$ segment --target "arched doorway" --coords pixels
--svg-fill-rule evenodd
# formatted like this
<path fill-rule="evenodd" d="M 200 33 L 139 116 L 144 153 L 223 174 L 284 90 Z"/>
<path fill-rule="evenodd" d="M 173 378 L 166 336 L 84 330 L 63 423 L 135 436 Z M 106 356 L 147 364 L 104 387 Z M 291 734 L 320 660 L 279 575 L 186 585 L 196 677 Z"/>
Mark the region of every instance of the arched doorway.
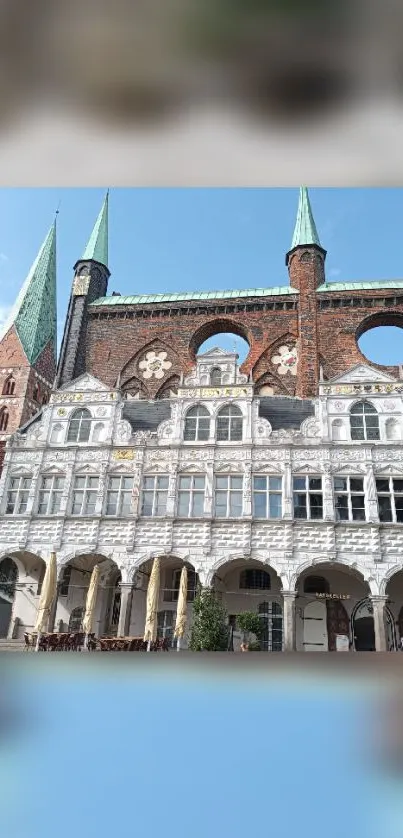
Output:
<path fill-rule="evenodd" d="M 323 562 L 304 570 L 297 579 L 298 598 L 296 623 L 297 649 L 301 651 L 336 651 L 343 649 L 355 648 L 351 620 L 351 615 L 357 603 L 367 598 L 370 592 L 369 587 L 362 576 L 355 568 L 335 563 Z M 364 629 L 364 623 L 358 627 Z"/>
<path fill-rule="evenodd" d="M 263 625 L 263 629 L 260 644 L 262 651 L 283 651 L 283 613 L 281 589 L 281 580 L 274 569 L 260 562 L 253 560 L 235 559 L 219 567 L 213 578 L 213 586 L 221 598 L 227 614 L 232 636 L 231 647 L 235 652 L 240 650 L 243 637 L 237 625 L 237 620 L 240 614 L 246 612 L 253 612 L 260 615 Z"/>
<path fill-rule="evenodd" d="M 7 557 L 0 562 L 0 637 L 5 639 L 8 635 L 12 613 L 18 575 L 18 569 L 16 564 L 11 558 Z"/>
<path fill-rule="evenodd" d="M 385 593 L 388 597 L 388 608 L 392 616 L 395 633 L 395 648 L 401 648 L 401 642 L 403 638 L 403 570 L 399 569 L 393 574 L 386 584 Z"/>
<path fill-rule="evenodd" d="M 357 604 L 352 616 L 352 622 L 354 646 L 355 651 L 376 651 L 374 620 L 373 619 L 373 607 L 369 598 L 367 598 Z M 396 635 L 393 617 L 389 608 L 385 606 L 384 611 L 386 634 L 387 650 L 392 651 L 396 649 Z"/>

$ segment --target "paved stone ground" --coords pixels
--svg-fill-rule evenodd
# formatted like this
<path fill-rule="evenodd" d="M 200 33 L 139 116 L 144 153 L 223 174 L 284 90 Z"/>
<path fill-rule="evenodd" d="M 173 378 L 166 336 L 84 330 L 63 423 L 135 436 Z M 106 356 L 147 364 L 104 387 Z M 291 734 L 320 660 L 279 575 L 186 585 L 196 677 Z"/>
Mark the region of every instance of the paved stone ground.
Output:
<path fill-rule="evenodd" d="M 0 652 L 17 652 L 24 651 L 24 641 L 19 639 L 17 640 L 9 640 L 1 638 L 0 641 Z"/>

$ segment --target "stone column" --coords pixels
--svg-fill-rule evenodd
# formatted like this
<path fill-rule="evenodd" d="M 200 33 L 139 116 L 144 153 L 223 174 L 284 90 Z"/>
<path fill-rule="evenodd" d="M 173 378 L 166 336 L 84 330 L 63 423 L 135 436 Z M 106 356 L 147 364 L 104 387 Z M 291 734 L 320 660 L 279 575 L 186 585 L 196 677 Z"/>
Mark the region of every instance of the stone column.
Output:
<path fill-rule="evenodd" d="M 293 516 L 293 498 L 292 475 L 292 468 L 291 459 L 287 459 L 284 463 L 283 484 L 283 518 L 291 520 Z"/>
<path fill-rule="evenodd" d="M 119 637 L 124 637 L 128 635 L 130 629 L 133 591 L 133 585 L 130 583 L 120 583 L 121 595 L 121 599 L 118 631 L 117 633 Z"/>
<path fill-rule="evenodd" d="M 377 652 L 383 652 L 387 651 L 387 636 L 385 618 L 385 605 L 388 599 L 386 596 L 371 596 L 370 598 L 373 608 L 373 614 L 375 637 L 375 647 Z"/>
<path fill-rule="evenodd" d="M 296 645 L 295 618 L 295 602 L 297 594 L 297 591 L 285 591 L 281 591 L 283 599 L 283 651 L 288 652 L 295 651 Z"/>

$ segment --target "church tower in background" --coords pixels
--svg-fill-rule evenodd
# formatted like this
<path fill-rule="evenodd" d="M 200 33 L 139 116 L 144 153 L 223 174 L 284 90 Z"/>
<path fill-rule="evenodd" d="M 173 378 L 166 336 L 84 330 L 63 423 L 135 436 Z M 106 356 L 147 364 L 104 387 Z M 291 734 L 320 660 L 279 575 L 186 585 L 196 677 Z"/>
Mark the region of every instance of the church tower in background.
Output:
<path fill-rule="evenodd" d="M 48 402 L 56 372 L 57 350 L 56 273 L 56 219 L 44 241 L 23 285 L 6 322 L 0 332 L 0 470 L 1 470 L 7 438 L 39 411 L 42 405 Z"/>

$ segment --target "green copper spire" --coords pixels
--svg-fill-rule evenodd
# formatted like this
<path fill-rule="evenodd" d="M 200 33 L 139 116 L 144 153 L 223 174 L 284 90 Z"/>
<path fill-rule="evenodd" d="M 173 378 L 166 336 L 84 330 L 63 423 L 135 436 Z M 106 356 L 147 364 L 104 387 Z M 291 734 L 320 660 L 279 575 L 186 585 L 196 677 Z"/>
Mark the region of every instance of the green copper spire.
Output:
<path fill-rule="evenodd" d="M 52 343 L 52 351 L 56 359 L 56 220 L 54 221 L 22 287 L 15 304 L 0 334 L 0 340 L 8 331 L 14 325 L 29 363 L 33 365 L 48 344 Z"/>
<path fill-rule="evenodd" d="M 98 262 L 108 268 L 108 210 L 109 190 L 105 198 L 91 235 L 81 260 L 93 260 Z"/>
<path fill-rule="evenodd" d="M 291 248 L 291 250 L 298 246 L 313 245 L 321 246 L 312 212 L 307 187 L 300 187 L 299 202 L 296 223 Z"/>

